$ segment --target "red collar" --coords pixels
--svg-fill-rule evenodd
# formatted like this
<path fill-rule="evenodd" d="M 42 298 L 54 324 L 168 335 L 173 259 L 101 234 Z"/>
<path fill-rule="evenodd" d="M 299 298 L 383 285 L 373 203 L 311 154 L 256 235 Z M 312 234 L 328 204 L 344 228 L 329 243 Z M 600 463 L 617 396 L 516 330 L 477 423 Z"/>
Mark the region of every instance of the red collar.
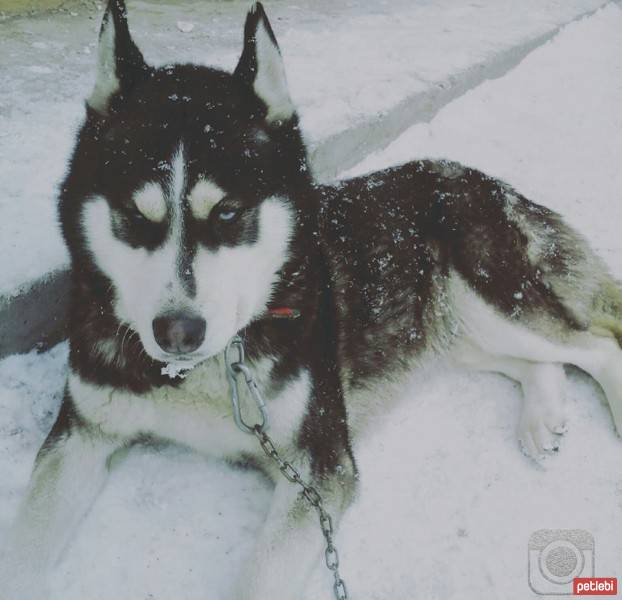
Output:
<path fill-rule="evenodd" d="M 300 318 L 301 314 L 300 310 L 294 308 L 288 307 L 278 307 L 274 308 L 267 309 L 267 315 L 272 318 L 279 319 L 295 319 Z"/>

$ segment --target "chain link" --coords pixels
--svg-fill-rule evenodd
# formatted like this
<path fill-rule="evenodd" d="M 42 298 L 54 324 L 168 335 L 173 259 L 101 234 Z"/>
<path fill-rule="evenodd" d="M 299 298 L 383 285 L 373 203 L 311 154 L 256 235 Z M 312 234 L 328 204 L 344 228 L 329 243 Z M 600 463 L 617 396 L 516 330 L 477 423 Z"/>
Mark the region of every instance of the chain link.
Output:
<path fill-rule="evenodd" d="M 236 336 L 229 344 L 225 353 L 225 360 L 228 378 L 230 382 L 235 421 L 242 432 L 254 434 L 267 457 L 277 465 L 282 475 L 290 482 L 298 485 L 302 490 L 302 495 L 317 512 L 322 533 L 326 543 L 325 554 L 325 562 L 328 569 L 332 572 L 334 580 L 333 589 L 336 600 L 349 600 L 346 585 L 339 572 L 339 557 L 337 549 L 334 543 L 334 530 L 331 516 L 325 509 L 321 495 L 314 487 L 305 482 L 297 470 L 291 463 L 280 456 L 273 442 L 266 432 L 268 425 L 268 417 L 266 407 L 259 389 L 250 371 L 246 365 L 242 339 Z M 237 385 L 237 376 L 239 372 L 243 374 L 246 384 L 262 415 L 262 423 L 250 426 L 242 418 Z M 234 348 L 237 352 L 237 361 L 230 361 L 229 357 Z"/>

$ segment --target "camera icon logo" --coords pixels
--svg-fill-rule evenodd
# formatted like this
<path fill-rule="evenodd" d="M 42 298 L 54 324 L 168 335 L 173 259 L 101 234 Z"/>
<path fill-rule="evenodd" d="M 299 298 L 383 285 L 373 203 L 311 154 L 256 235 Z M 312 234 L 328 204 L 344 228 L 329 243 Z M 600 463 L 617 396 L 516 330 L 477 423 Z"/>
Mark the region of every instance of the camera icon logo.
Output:
<path fill-rule="evenodd" d="M 573 595 L 573 580 L 578 577 L 594 577 L 595 565 L 593 536 L 585 530 L 554 530 L 542 529 L 533 533 L 530 537 L 528 547 L 528 579 L 530 588 L 539 595 Z"/>

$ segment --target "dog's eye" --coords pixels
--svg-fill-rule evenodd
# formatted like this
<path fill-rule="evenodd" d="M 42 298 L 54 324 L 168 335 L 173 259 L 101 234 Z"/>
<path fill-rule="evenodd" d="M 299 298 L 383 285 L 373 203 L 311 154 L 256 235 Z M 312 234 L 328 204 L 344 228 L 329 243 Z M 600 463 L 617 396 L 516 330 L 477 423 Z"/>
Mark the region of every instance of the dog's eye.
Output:
<path fill-rule="evenodd" d="M 138 209 L 134 209 L 130 211 L 129 215 L 131 220 L 136 223 L 143 223 L 147 221 L 148 220 Z"/>
<path fill-rule="evenodd" d="M 216 214 L 218 221 L 225 223 L 230 223 L 235 221 L 240 213 L 240 209 L 236 208 L 229 205 L 224 205 L 221 207 L 217 207 L 217 212 Z"/>
<path fill-rule="evenodd" d="M 218 213 L 218 217 L 220 221 L 229 222 L 229 221 L 233 221 L 237 215 L 237 211 L 233 210 L 224 210 L 226 211 L 221 211 Z"/>

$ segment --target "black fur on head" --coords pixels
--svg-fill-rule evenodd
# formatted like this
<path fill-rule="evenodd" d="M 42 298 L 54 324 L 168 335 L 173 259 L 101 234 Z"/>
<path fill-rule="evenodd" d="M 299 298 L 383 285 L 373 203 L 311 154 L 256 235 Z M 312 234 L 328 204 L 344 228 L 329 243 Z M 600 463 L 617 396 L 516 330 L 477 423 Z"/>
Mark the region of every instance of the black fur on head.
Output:
<path fill-rule="evenodd" d="M 146 356 L 134 331 L 115 316 L 113 308 L 115 293 L 113 283 L 98 266 L 89 249 L 82 220 L 84 208 L 93 197 L 104 197 L 111 210 L 115 235 L 129 246 L 154 250 L 167 240 L 167 222 L 145 224 L 132 201 L 132 194 L 148 180 L 164 185 L 171 179 L 170 164 L 182 140 L 187 190 L 204 177 L 214 182 L 251 214 L 265 197 L 284 196 L 292 203 L 300 227 L 300 202 L 307 204 L 312 184 L 297 115 L 289 97 L 281 55 L 263 7 L 258 2 L 247 15 L 242 56 L 234 73 L 192 64 L 176 64 L 155 68 L 148 65 L 131 37 L 124 0 L 109 0 L 101 26 L 96 83 L 87 103 L 86 119 L 78 134 L 77 142 L 60 197 L 60 220 L 73 263 L 74 290 L 71 326 L 77 331 L 72 346 L 72 361 L 83 362 L 81 372 L 91 371 L 95 379 L 102 379 L 106 368 L 92 363 L 92 344 L 99 339 L 118 338 L 114 331 L 129 329 L 124 348 L 116 348 L 121 355 L 129 350 L 142 364 L 134 368 L 130 385 L 138 390 L 145 381 L 153 381 L 160 365 Z M 185 227 L 183 243 L 186 257 L 191 259 L 198 248 L 252 242 L 256 233 L 251 217 L 241 222 L 237 237 L 224 238 L 209 219 L 203 225 Z M 193 282 L 185 282 L 191 292 Z"/>
<path fill-rule="evenodd" d="M 114 178 L 155 169 L 172 151 L 171 147 L 181 137 L 189 141 L 190 159 L 196 172 L 204 171 L 227 186 L 261 186 L 271 192 L 307 184 L 309 180 L 306 152 L 299 128 L 298 118 L 288 94 L 282 61 L 273 31 L 261 3 L 255 4 L 246 18 L 243 53 L 233 75 L 216 69 L 193 65 L 171 65 L 156 69 L 147 65 L 131 37 L 127 21 L 127 13 L 123 0 L 110 0 L 104 15 L 100 34 L 99 67 L 95 88 L 87 103 L 87 120 L 79 136 L 79 151 L 74 154 L 74 162 L 87 155 L 91 166 L 99 166 L 93 185 L 104 185 Z"/>

